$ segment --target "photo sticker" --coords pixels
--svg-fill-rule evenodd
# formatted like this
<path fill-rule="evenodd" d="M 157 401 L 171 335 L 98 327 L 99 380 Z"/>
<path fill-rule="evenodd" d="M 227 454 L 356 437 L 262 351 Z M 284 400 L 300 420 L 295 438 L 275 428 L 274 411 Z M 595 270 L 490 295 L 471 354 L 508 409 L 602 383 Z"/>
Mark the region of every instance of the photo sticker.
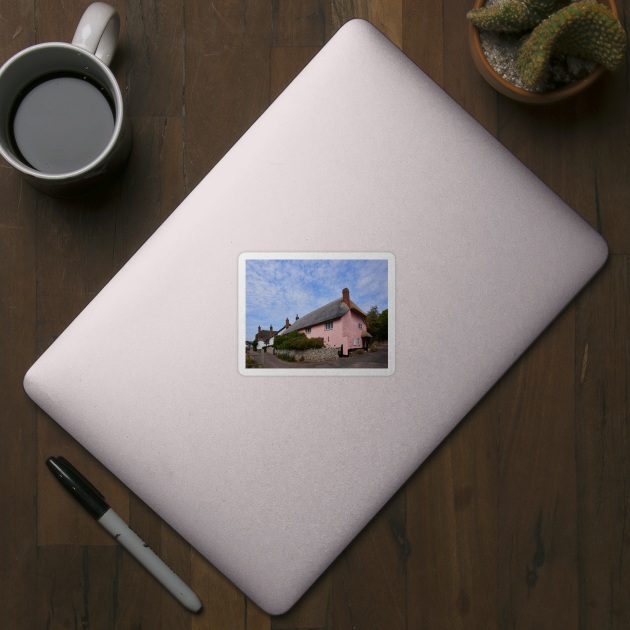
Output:
<path fill-rule="evenodd" d="M 238 313 L 239 319 L 238 366 L 240 374 L 249 376 L 388 376 L 394 373 L 395 341 L 394 269 L 395 259 L 391 253 L 243 253 L 238 259 Z"/>

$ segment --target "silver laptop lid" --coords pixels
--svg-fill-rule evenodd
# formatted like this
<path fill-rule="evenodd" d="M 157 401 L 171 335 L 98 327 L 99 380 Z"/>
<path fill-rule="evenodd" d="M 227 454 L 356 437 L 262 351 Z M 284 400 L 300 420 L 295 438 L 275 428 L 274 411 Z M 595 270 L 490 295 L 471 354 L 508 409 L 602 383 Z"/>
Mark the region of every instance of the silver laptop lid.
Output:
<path fill-rule="evenodd" d="M 604 263 L 608 249 L 600 236 L 368 22 L 357 20 L 347 23 L 160 228 L 25 375 L 25 389 L 34 400 L 264 610 L 276 614 L 288 609 Z M 277 252 L 364 259 L 363 251 L 389 261 L 389 278 L 390 360 L 386 373 L 325 374 L 294 369 L 288 376 L 270 377 L 272 370 L 258 370 L 255 377 L 239 371 L 248 330 L 243 331 L 246 296 L 238 260 L 245 252 L 283 259 Z"/>

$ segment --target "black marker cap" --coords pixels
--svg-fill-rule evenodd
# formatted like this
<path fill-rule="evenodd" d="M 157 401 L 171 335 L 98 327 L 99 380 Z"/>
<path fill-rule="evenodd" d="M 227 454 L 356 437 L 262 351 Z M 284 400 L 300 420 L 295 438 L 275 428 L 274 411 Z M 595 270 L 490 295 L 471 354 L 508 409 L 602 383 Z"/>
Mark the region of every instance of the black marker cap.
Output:
<path fill-rule="evenodd" d="M 104 497 L 76 468 L 62 456 L 48 458 L 46 464 L 51 471 L 60 482 L 72 495 L 94 518 L 98 519 L 109 509 L 109 505 L 105 502 Z"/>

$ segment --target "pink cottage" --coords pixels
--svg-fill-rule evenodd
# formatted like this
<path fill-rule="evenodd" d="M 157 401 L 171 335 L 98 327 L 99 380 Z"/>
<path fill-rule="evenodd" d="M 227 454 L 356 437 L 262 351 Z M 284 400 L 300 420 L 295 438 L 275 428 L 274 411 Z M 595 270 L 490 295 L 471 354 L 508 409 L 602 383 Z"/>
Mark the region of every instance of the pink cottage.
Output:
<path fill-rule="evenodd" d="M 326 346 L 339 348 L 341 354 L 347 356 L 350 351 L 367 348 L 368 340 L 371 336 L 367 331 L 367 315 L 355 304 L 350 300 L 348 287 L 342 290 L 342 297 L 309 313 L 302 318 L 296 317 L 296 321 L 290 326 L 279 332 L 280 336 L 293 331 L 304 332 L 308 338 L 322 337 Z"/>

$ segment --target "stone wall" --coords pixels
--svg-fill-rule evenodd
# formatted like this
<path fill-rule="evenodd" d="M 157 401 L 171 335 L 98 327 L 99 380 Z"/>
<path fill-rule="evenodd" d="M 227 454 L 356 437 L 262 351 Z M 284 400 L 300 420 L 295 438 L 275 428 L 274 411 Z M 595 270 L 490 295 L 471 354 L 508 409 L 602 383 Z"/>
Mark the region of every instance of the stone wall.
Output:
<path fill-rule="evenodd" d="M 325 348 L 302 350 L 282 350 L 276 349 L 276 354 L 288 354 L 294 356 L 298 362 L 303 355 L 305 361 L 318 361 L 318 362 L 338 359 L 338 348 L 330 347 L 325 347 Z"/>

